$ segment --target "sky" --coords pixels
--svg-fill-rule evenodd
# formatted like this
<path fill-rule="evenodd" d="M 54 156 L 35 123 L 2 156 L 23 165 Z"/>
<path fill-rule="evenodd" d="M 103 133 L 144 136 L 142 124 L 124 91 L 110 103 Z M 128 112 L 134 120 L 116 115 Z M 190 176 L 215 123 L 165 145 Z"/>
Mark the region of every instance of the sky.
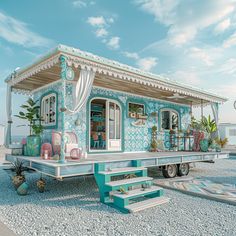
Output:
<path fill-rule="evenodd" d="M 59 44 L 63 44 L 74 47 L 148 71 L 194 86 L 199 87 L 229 98 L 229 101 L 220 107 L 220 122 L 236 122 L 236 111 L 233 107 L 233 103 L 236 99 L 236 0 L 129 0 L 49 0 L 32 1 L 26 0 L 0 0 L 0 99 L 1 103 L 0 110 L 0 124 L 5 122 L 5 100 L 6 86 L 3 79 L 18 67 L 22 68 L 30 63 Z M 14 95 L 13 114 L 17 112 L 18 106 L 27 98 Z M 194 111 L 197 117 L 200 112 L 200 108 Z M 206 114 L 211 110 L 204 108 Z"/>

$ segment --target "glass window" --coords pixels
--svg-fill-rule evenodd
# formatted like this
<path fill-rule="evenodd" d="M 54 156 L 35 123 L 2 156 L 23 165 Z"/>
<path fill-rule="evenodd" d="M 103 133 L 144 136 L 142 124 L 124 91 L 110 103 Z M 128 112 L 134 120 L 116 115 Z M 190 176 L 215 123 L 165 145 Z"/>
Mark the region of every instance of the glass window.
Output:
<path fill-rule="evenodd" d="M 111 102 L 109 104 L 110 108 L 109 106 L 109 139 L 115 139 L 115 104 Z"/>
<path fill-rule="evenodd" d="M 56 105 L 56 101 L 57 97 L 56 93 L 51 93 L 51 94 L 44 96 L 41 101 L 41 116 L 43 120 L 42 123 L 43 126 L 55 126 L 56 124 L 56 109 L 57 109 Z"/>
<path fill-rule="evenodd" d="M 128 103 L 128 116 L 131 118 L 138 118 L 138 115 L 144 115 L 145 111 L 145 108 L 144 104 L 133 103 L 129 102 L 131 103 Z"/>
<path fill-rule="evenodd" d="M 165 130 L 176 129 L 178 129 L 179 120 L 178 113 L 171 110 L 165 110 L 161 112 L 161 128 Z"/>
<path fill-rule="evenodd" d="M 120 139 L 120 108 L 117 104 L 116 107 L 116 139 Z"/>

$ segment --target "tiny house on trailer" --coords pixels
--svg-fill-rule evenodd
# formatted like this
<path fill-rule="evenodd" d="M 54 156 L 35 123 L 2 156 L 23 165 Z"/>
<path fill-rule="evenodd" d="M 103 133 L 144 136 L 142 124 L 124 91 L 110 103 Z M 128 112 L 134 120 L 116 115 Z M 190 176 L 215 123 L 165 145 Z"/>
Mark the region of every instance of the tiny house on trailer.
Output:
<path fill-rule="evenodd" d="M 205 161 L 228 157 L 228 153 L 212 153 L 192 152 L 193 137 L 183 135 L 174 139 L 171 135 L 171 131 L 179 132 L 184 134 L 189 128 L 193 106 L 200 106 L 211 105 L 216 122 L 218 122 L 218 106 L 227 100 L 223 97 L 156 75 L 110 60 L 70 47 L 59 45 L 56 49 L 29 66 L 11 74 L 6 80 L 8 86 L 7 101 L 7 112 L 8 120 L 6 146 L 14 149 L 10 142 L 11 132 L 11 92 L 17 93 L 28 94 L 38 101 L 40 108 L 40 113 L 43 119 L 44 132 L 42 136 L 43 143 L 55 143 L 54 134 L 59 133 L 61 138 L 58 143 L 59 147 L 60 160 L 45 160 L 35 157 L 20 155 L 7 155 L 5 159 L 10 160 L 18 159 L 24 160 L 30 168 L 50 176 L 61 179 L 67 177 L 90 174 L 94 174 L 99 188 L 101 202 L 109 203 L 109 193 L 123 187 L 127 192 L 133 185 L 149 184 L 151 180 L 147 175 L 146 167 L 155 166 L 162 166 L 165 177 L 174 177 L 177 172 L 183 175 L 188 173 L 190 162 Z M 167 200 L 160 198 L 163 191 L 152 186 L 146 191 L 133 190 L 126 196 L 115 192 L 113 204 L 121 209 L 129 211 L 136 211 L 143 208 L 144 204 L 129 204 L 131 200 L 139 196 L 159 197 L 146 201 L 146 207 L 159 204 Z M 87 159 L 72 160 L 66 152 L 68 141 L 68 133 L 73 133 L 76 137 L 76 144 L 84 154 L 88 154 Z M 164 152 L 149 152 L 153 126 L 157 127 L 156 137 L 157 141 L 157 148 Z M 117 181 L 111 181 L 112 176 L 131 174 L 136 174 L 137 178 Z"/>

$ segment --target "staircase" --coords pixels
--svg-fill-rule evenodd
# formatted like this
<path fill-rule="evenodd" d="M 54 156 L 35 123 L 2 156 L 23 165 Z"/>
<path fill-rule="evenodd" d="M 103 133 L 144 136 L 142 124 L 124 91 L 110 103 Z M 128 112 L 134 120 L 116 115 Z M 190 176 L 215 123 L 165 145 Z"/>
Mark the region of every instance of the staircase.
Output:
<path fill-rule="evenodd" d="M 106 163 L 95 163 L 95 174 L 94 174 L 98 187 L 99 187 L 100 199 L 101 202 L 107 204 L 116 208 L 123 212 L 127 213 L 131 213 L 136 212 L 152 207 L 165 203 L 169 201 L 169 199 L 163 196 L 163 190 L 161 187 L 153 186 L 152 183 L 153 178 L 147 176 L 147 168 L 141 167 L 140 165 L 140 161 L 134 160 L 132 163 L 132 167 L 118 168 L 114 169 L 110 169 L 106 167 Z M 125 176 L 129 176 L 129 178 L 125 178 Z M 116 178 L 116 180 L 113 179 Z"/>

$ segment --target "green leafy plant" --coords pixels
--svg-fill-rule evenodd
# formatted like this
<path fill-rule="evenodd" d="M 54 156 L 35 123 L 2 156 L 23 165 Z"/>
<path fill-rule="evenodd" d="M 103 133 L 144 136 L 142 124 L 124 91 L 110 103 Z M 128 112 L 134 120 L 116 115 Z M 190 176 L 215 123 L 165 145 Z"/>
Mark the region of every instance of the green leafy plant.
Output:
<path fill-rule="evenodd" d="M 35 101 L 31 98 L 29 98 L 26 103 L 26 104 L 21 105 L 21 108 L 25 109 L 23 110 L 25 111 L 20 111 L 18 115 L 14 115 L 17 117 L 21 119 L 26 120 L 29 122 L 30 132 L 30 136 L 31 134 L 40 135 L 43 131 L 43 126 L 41 125 L 41 121 L 43 120 L 39 113 L 39 111 L 40 107 L 37 105 L 37 101 Z"/>
<path fill-rule="evenodd" d="M 199 121 L 194 117 L 192 115 L 191 120 L 190 128 L 191 128 L 198 131 L 204 131 L 203 124 L 202 126 L 201 120 Z"/>
<path fill-rule="evenodd" d="M 202 126 L 207 133 L 211 136 L 213 133 L 217 131 L 217 127 L 216 123 L 214 119 L 213 118 L 212 120 L 210 115 L 207 117 L 203 116 L 201 122 Z"/>

